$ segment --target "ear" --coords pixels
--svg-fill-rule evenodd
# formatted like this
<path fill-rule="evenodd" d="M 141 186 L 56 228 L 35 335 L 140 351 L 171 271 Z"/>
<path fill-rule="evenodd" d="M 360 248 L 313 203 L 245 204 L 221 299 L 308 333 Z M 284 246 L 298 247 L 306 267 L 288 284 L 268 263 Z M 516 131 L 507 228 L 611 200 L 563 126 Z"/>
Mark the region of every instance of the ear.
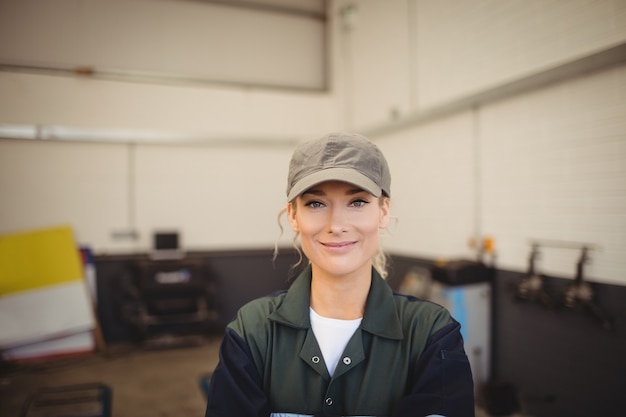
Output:
<path fill-rule="evenodd" d="M 287 217 L 292 228 L 294 232 L 299 232 L 298 224 L 296 218 L 296 211 L 295 206 L 296 202 L 290 202 L 292 203 L 287 203 L 287 208 L 286 206 L 287 213 Z"/>
<path fill-rule="evenodd" d="M 380 209 L 379 228 L 382 229 L 386 228 L 389 223 L 390 219 L 390 215 L 391 205 L 390 199 L 385 197 L 382 201 L 380 205 Z"/>

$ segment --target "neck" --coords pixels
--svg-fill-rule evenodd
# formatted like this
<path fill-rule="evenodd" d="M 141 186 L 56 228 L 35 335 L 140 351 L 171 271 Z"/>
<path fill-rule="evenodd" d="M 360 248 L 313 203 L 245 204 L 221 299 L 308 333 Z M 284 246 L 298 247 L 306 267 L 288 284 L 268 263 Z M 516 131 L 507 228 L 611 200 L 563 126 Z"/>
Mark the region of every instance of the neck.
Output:
<path fill-rule="evenodd" d="M 367 268 L 367 273 L 363 272 L 347 276 L 339 277 L 329 275 L 317 269 L 313 266 L 312 271 L 311 294 L 311 306 L 317 314 L 329 318 L 348 320 L 357 319 L 363 317 L 365 306 L 371 283 L 371 268 Z"/>

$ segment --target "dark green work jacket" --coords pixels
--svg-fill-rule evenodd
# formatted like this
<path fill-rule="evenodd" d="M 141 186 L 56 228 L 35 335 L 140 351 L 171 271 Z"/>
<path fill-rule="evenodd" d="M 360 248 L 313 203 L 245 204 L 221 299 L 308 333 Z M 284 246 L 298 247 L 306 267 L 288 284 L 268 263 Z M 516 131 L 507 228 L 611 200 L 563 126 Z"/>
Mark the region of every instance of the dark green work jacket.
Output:
<path fill-rule="evenodd" d="M 331 378 L 311 327 L 310 318 L 310 293 L 311 271 L 308 267 L 294 282 L 288 291 L 252 301 L 240 309 L 235 320 L 228 325 L 220 351 L 220 361 L 212 376 L 206 417 L 309 416 L 417 416 L 442 415 L 448 417 L 470 417 L 474 415 L 473 384 L 468 360 L 464 350 L 459 325 L 444 308 L 434 303 L 394 293 L 374 269 L 371 286 L 362 323 L 349 341 Z"/>

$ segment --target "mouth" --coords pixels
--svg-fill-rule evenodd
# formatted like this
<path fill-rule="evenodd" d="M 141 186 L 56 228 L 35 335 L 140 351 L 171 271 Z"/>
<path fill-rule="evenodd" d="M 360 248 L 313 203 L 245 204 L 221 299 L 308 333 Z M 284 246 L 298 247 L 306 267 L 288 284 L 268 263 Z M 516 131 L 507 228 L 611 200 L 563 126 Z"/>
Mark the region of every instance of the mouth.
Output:
<path fill-rule="evenodd" d="M 352 246 L 357 242 L 353 241 L 343 241 L 341 242 L 321 242 L 322 245 L 330 249 L 339 250 L 348 248 Z"/>

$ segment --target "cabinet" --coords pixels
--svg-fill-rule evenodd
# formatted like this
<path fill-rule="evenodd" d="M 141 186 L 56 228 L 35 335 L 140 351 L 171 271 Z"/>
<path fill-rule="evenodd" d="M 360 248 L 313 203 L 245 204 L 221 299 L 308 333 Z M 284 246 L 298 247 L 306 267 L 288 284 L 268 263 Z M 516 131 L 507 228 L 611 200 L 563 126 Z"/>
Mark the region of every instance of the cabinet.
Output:
<path fill-rule="evenodd" d="M 148 258 L 134 261 L 132 279 L 126 283 L 126 293 L 124 309 L 126 318 L 135 328 L 140 342 L 166 342 L 179 341 L 186 337 L 205 334 L 209 332 L 217 317 L 214 285 L 207 268 L 205 259 L 188 258 L 159 260 Z"/>

